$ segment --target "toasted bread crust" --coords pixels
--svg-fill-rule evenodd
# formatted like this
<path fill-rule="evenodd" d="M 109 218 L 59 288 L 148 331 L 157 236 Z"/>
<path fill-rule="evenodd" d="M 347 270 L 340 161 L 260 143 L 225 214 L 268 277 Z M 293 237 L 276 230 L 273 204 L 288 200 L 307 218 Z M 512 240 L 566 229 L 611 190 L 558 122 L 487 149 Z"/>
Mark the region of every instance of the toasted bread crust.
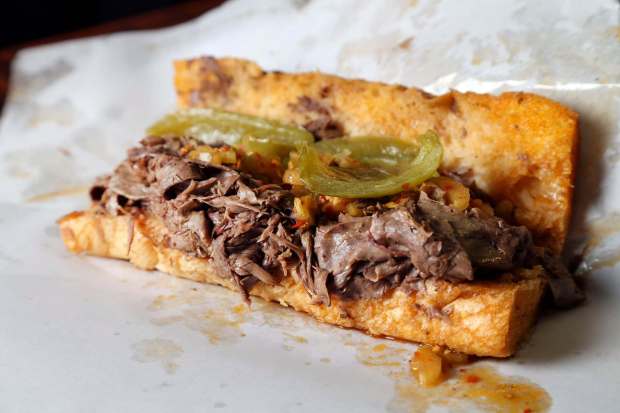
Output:
<path fill-rule="evenodd" d="M 413 139 L 430 128 L 440 133 L 444 147 L 443 168 L 451 171 L 470 170 L 478 185 L 496 201 L 509 200 L 515 207 L 515 219 L 532 231 L 538 243 L 549 247 L 557 253 L 561 252 L 569 223 L 578 138 L 578 120 L 575 112 L 547 98 L 527 93 L 505 93 L 498 96 L 453 92 L 440 96 L 433 96 L 417 89 L 360 80 L 349 80 L 319 73 L 286 74 L 278 72 L 266 72 L 253 62 L 232 58 L 216 59 L 208 57 L 175 62 L 175 82 L 180 106 L 210 106 L 302 125 L 326 115 L 350 135 L 379 135 Z"/>
<path fill-rule="evenodd" d="M 252 289 L 251 295 L 308 313 L 320 321 L 344 327 L 359 329 L 374 335 L 380 335 L 413 341 L 447 346 L 458 351 L 481 356 L 506 357 L 514 353 L 519 342 L 533 322 L 545 283 L 543 279 L 533 274 L 533 278 L 517 282 L 506 281 L 463 283 L 454 283 L 438 280 L 428 280 L 425 285 L 425 290 L 407 294 L 397 291 L 381 299 L 343 300 L 333 295 L 331 306 L 313 304 L 302 285 L 295 282 L 292 277 L 285 278 L 281 284 L 272 286 L 260 283 Z M 160 220 L 154 217 L 109 216 L 91 211 L 70 213 L 59 221 L 62 237 L 68 249 L 73 252 L 128 260 L 136 266 L 146 270 L 156 269 L 191 280 L 221 285 L 230 289 L 236 289 L 231 281 L 220 277 L 209 259 L 194 257 L 158 244 L 165 234 Z"/>

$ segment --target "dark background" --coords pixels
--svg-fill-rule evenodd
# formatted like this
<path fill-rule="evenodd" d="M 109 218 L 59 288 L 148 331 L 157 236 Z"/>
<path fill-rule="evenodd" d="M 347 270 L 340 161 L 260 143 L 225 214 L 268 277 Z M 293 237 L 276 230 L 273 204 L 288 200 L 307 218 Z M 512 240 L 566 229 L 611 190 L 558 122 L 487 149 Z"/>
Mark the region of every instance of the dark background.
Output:
<path fill-rule="evenodd" d="M 181 23 L 196 17 L 221 4 L 224 0 L 86 0 L 79 1 L 71 0 L 50 1 L 28 0 L 8 0 L 3 2 L 0 11 L 0 115 L 9 84 L 10 63 L 19 49 L 48 43 L 121 31 L 155 29 Z"/>
<path fill-rule="evenodd" d="M 33 40 L 74 31 L 129 16 L 189 2 L 185 0 L 66 0 L 52 1 L 11 0 L 4 2 L 0 16 L 0 48 Z"/>

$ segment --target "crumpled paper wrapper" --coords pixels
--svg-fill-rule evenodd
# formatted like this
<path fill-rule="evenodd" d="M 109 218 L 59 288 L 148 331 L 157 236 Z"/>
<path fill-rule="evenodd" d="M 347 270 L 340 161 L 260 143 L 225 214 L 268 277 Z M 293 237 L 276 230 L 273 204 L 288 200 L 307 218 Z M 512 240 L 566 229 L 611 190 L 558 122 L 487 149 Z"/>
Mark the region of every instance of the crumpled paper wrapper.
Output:
<path fill-rule="evenodd" d="M 402 401 L 393 380 L 359 363 L 363 348 L 377 341 L 357 334 L 319 326 L 304 317 L 274 310 L 240 316 L 239 324 L 216 311 L 237 302 L 235 294 L 134 270 L 124 263 L 72 256 L 64 252 L 54 221 L 63 214 L 87 206 L 86 188 L 95 177 L 109 171 L 140 138 L 146 126 L 175 107 L 171 61 L 203 54 L 249 58 L 268 69 L 291 71 L 319 70 L 344 76 L 416 86 L 434 94 L 455 90 L 494 93 L 510 90 L 534 92 L 562 102 L 579 112 L 582 135 L 573 224 L 567 254 L 585 254 L 579 270 L 586 275 L 588 302 L 576 310 L 543 316 L 529 341 L 514 359 L 496 364 L 502 372 L 524 376 L 543 386 L 552 397 L 554 412 L 617 411 L 620 399 L 617 387 L 620 376 L 620 280 L 616 264 L 620 256 L 620 36 L 618 3 L 611 0 L 581 2 L 508 0 L 469 2 L 419 0 L 380 2 L 312 0 L 271 1 L 231 1 L 194 21 L 164 30 L 116 34 L 22 50 L 13 62 L 10 91 L 0 122 L 0 224 L 0 275 L 5 283 L 0 291 L 1 361 L 3 365 L 1 411 L 38 410 L 43 400 L 50 411 L 127 411 L 147 408 L 154 411 L 206 409 L 300 411 L 384 410 L 440 408 L 454 409 L 463 402 L 445 406 L 420 398 Z M 193 288 L 207 291 L 198 298 L 179 300 Z M 412 345 L 392 343 L 393 348 L 412 350 Z"/>

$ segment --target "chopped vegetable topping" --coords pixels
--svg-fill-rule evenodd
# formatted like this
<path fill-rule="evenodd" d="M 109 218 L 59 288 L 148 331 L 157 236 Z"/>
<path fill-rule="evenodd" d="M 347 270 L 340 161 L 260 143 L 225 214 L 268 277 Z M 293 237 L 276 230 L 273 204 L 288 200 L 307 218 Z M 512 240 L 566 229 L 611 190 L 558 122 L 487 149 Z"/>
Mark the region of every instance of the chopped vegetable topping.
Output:
<path fill-rule="evenodd" d="M 470 199 L 470 193 L 468 188 L 453 179 L 443 176 L 430 178 L 422 185 L 421 190 L 430 194 L 439 190 L 442 194 L 437 194 L 439 198 L 441 198 L 449 205 L 458 211 L 462 211 L 469 207 Z"/>
<path fill-rule="evenodd" d="M 219 148 L 212 147 L 207 145 L 202 145 L 188 153 L 188 157 L 191 159 L 195 159 L 217 165 L 227 164 L 232 165 L 236 164 L 237 160 L 237 154 L 233 148 L 226 146 Z"/>
<path fill-rule="evenodd" d="M 411 370 L 421 385 L 427 387 L 431 387 L 440 383 L 442 379 L 442 358 L 437 354 L 428 346 L 420 346 L 414 354 L 414 356 L 411 361 Z"/>
<path fill-rule="evenodd" d="M 313 195 L 306 195 L 299 197 L 295 197 L 294 200 L 293 216 L 296 222 L 295 228 L 305 228 L 315 223 L 315 216 L 317 209 L 316 200 Z"/>
<path fill-rule="evenodd" d="M 441 346 L 420 345 L 414 354 L 413 358 L 409 361 L 412 372 L 422 386 L 427 387 L 431 387 L 440 383 L 448 377 L 450 369 L 467 364 L 470 360 L 466 354 L 457 352 Z M 469 375 L 464 379 L 469 383 L 475 383 L 481 379 L 473 375 Z"/>

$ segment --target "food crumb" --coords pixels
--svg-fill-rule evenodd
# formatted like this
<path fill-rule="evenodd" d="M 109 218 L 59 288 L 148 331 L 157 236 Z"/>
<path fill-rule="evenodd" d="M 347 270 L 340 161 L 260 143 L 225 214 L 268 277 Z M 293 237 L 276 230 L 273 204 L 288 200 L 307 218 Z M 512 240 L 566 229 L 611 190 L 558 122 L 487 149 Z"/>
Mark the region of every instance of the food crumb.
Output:
<path fill-rule="evenodd" d="M 287 340 L 291 340 L 297 343 L 304 344 L 308 343 L 308 340 L 304 337 L 291 334 L 287 333 L 283 333 Z"/>
<path fill-rule="evenodd" d="M 409 49 L 413 42 L 414 38 L 410 36 L 410 37 L 407 38 L 398 43 L 398 46 L 399 48 L 404 50 Z"/>

